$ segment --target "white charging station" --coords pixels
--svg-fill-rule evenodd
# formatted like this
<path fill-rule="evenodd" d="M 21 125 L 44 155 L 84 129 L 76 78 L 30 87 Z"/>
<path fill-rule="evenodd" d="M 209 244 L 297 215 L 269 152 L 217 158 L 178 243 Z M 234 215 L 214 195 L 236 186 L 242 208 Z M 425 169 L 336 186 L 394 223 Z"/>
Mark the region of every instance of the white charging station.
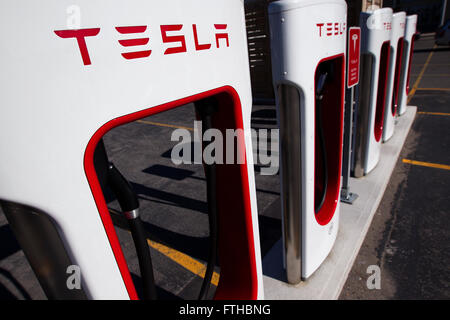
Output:
<path fill-rule="evenodd" d="M 398 114 L 401 115 L 405 113 L 407 104 L 408 96 L 410 89 L 410 75 L 411 65 L 414 47 L 414 41 L 416 33 L 417 23 L 417 15 L 410 15 L 406 17 L 406 23 L 404 39 L 404 51 L 400 85 L 399 100 L 399 109 Z"/>
<path fill-rule="evenodd" d="M 355 157 L 353 173 L 355 177 L 360 177 L 368 173 L 375 168 L 379 160 L 382 137 L 387 86 L 390 54 L 390 42 L 392 23 L 392 16 L 393 12 L 391 8 L 383 8 L 366 12 L 362 12 L 360 16 L 361 38 L 361 53 L 362 57 L 360 91 L 359 95 L 360 103 L 358 113 L 356 135 L 354 150 Z"/>
<path fill-rule="evenodd" d="M 386 141 L 390 139 L 394 133 L 395 123 L 395 119 L 398 109 L 398 100 L 399 94 L 400 78 L 402 67 L 405 26 L 406 12 L 398 12 L 393 14 L 391 36 L 391 46 L 387 92 L 386 95 L 386 101 L 384 114 L 383 137 L 383 141 Z"/>
<path fill-rule="evenodd" d="M 341 170 L 345 74 L 345 65 L 347 6 L 344 0 L 284 0 L 274 2 L 269 5 L 273 83 L 276 95 L 277 112 L 280 130 L 281 180 L 284 254 L 288 282 L 297 283 L 309 277 L 320 266 L 331 250 L 335 241 L 339 226 L 339 203 L 341 184 Z"/>
<path fill-rule="evenodd" d="M 57 297 L 60 292 L 66 290 L 67 265 L 59 262 L 53 248 L 58 244 L 69 264 L 79 266 L 82 274 L 82 287 L 88 299 L 136 299 L 137 295 L 101 190 L 93 164 L 93 154 L 98 142 L 106 132 L 117 126 L 201 99 L 213 96 L 219 101 L 219 115 L 216 124 L 219 129 L 234 128 L 249 132 L 252 103 L 243 1 L 239 0 L 200 0 L 196 1 L 170 0 L 161 2 L 105 0 L 93 1 L 1 1 L 0 6 L 0 28 L 2 55 L 0 63 L 0 201 L 21 217 L 39 216 L 48 229 L 39 229 L 42 224 L 27 225 L 31 233 L 17 236 L 26 253 L 38 254 L 31 263 L 40 281 L 48 284 L 47 288 Z M 244 164 L 217 165 L 218 184 L 220 280 L 215 299 L 263 299 L 262 276 L 256 195 L 253 164 L 251 135 L 245 135 L 237 145 L 246 157 Z M 60 282 L 50 276 L 63 272 Z M 20 239 L 28 236 L 32 243 Z M 46 230 L 52 230 L 53 239 Z"/>

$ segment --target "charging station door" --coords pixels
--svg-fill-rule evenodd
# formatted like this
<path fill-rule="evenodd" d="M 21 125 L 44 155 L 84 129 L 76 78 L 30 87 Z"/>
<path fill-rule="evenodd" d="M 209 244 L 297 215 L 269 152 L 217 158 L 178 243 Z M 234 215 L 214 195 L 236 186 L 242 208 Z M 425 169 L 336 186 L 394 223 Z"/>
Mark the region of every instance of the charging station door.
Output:
<path fill-rule="evenodd" d="M 383 141 L 386 141 L 390 139 L 394 133 L 395 123 L 395 118 L 397 114 L 398 106 L 398 100 L 400 76 L 402 65 L 403 46 L 404 40 L 406 12 L 398 12 L 393 14 L 392 28 L 391 33 L 391 49 L 389 67 L 385 109 L 384 114 L 383 137 Z"/>
<path fill-rule="evenodd" d="M 220 117 L 217 121 L 218 130 L 233 128 L 249 131 L 252 104 L 246 36 L 244 7 L 242 0 L 215 0 L 121 1 L 117 0 L 79 1 L 0 1 L 0 33 L 2 40 L 2 58 L 0 62 L 0 151 L 0 199 L 32 208 L 46 215 L 53 224 L 66 253 L 59 256 L 81 268 L 83 277 L 82 286 L 88 299 L 137 299 L 136 292 L 94 169 L 93 156 L 97 143 L 108 130 L 125 123 L 212 96 L 219 101 Z M 259 299 L 263 297 L 262 274 L 253 164 L 249 160 L 252 156 L 251 135 L 245 135 L 238 146 L 245 156 L 244 164 L 222 165 L 217 168 L 219 216 L 219 251 L 221 272 L 216 299 Z M 32 252 L 33 247 L 24 247 L 25 252 Z M 41 276 L 40 281 L 56 281 Z M 59 258 L 53 255 L 51 261 Z"/>
<path fill-rule="evenodd" d="M 346 22 L 347 4 L 342 0 L 312 1 L 275 1 L 269 5 L 269 18 L 271 33 L 272 70 L 280 132 L 281 180 L 284 258 L 288 282 L 295 284 L 308 277 L 320 266 L 331 250 L 335 241 L 339 224 L 339 202 L 341 182 L 341 167 L 345 78 Z M 320 94 L 316 94 L 316 90 L 321 90 Z"/>
<path fill-rule="evenodd" d="M 406 111 L 407 102 L 410 88 L 410 77 L 411 65 L 414 47 L 414 42 L 416 33 L 417 21 L 417 15 L 410 15 L 406 17 L 406 22 L 404 40 L 404 46 L 402 67 L 399 94 L 399 106 L 398 115 L 403 115 Z"/>
<path fill-rule="evenodd" d="M 357 113 L 358 114 L 357 125 L 355 140 L 355 160 L 353 173 L 356 177 L 360 177 L 368 173 L 375 168 L 379 160 L 383 127 L 390 54 L 390 36 L 392 25 L 392 8 L 383 8 L 372 11 L 362 12 L 360 16 L 360 24 L 362 36 L 361 50 L 362 54 L 362 76 L 359 95 L 360 102 Z"/>

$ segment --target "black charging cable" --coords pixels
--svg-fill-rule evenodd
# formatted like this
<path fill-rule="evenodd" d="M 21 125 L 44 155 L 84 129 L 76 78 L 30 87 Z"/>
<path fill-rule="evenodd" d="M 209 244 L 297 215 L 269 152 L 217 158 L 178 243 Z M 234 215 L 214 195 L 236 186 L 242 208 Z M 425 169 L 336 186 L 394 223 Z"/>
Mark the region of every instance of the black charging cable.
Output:
<path fill-rule="evenodd" d="M 108 170 L 108 185 L 115 194 L 121 208 L 123 214 L 128 222 L 135 246 L 138 258 L 143 285 L 144 300 L 157 300 L 155 283 L 151 256 L 149 247 L 145 233 L 142 220 L 139 215 L 139 203 L 137 197 L 129 183 L 115 166 L 111 163 L 109 163 Z"/>
<path fill-rule="evenodd" d="M 143 294 L 145 300 L 157 300 L 156 288 L 153 271 L 152 261 L 149 248 L 142 221 L 139 215 L 139 202 L 137 197 L 130 184 L 115 166 L 109 162 L 103 141 L 101 140 L 96 149 L 94 155 L 94 162 L 98 177 L 102 186 L 107 185 L 117 198 L 123 214 L 128 222 L 135 246 L 138 258 L 143 285 Z"/>
<path fill-rule="evenodd" d="M 209 232 L 210 245 L 209 248 L 209 254 L 206 271 L 199 295 L 198 300 L 204 300 L 207 298 L 217 258 L 218 236 L 218 223 L 217 200 L 217 191 L 216 187 L 217 183 L 216 163 L 208 164 L 204 164 L 207 186 L 207 200 L 208 206 Z M 213 97 L 196 102 L 195 105 L 196 111 L 202 121 L 203 134 L 207 130 L 213 128 L 212 121 L 212 116 L 217 110 L 217 103 Z M 210 143 L 204 142 L 203 149 Z"/>
<path fill-rule="evenodd" d="M 326 81 L 328 76 L 328 72 L 323 72 L 319 77 L 318 82 L 316 88 L 316 115 L 317 119 L 316 124 L 319 128 L 319 140 L 320 148 L 322 155 L 323 189 L 320 197 L 315 197 L 315 213 L 318 213 L 321 209 L 325 201 L 328 183 L 328 176 L 327 155 L 325 141 L 323 126 L 322 117 L 322 110 L 323 94 L 325 87 Z"/>

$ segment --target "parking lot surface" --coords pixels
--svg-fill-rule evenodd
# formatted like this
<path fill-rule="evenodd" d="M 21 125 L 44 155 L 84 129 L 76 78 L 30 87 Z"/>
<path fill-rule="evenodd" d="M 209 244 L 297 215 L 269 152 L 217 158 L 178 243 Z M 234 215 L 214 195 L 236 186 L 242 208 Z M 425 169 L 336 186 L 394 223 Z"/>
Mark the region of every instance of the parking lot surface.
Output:
<path fill-rule="evenodd" d="M 449 227 L 450 189 L 450 47 L 435 46 L 433 36 L 426 35 L 416 42 L 411 71 L 410 85 L 412 89 L 409 105 L 418 106 L 418 112 L 374 219 L 339 299 L 450 299 L 450 231 Z M 366 283 L 371 273 L 367 273 L 367 268 L 372 265 L 380 266 L 381 288 L 369 290 Z"/>

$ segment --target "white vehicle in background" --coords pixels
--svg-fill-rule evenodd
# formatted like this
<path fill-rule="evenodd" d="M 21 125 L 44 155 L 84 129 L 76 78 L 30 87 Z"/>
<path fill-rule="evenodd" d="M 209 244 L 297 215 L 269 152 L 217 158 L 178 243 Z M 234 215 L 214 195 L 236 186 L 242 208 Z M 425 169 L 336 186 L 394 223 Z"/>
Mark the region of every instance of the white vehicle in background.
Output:
<path fill-rule="evenodd" d="M 450 20 L 447 20 L 447 21 L 444 25 L 440 26 L 436 32 L 435 37 L 435 43 L 438 45 L 450 45 Z"/>

